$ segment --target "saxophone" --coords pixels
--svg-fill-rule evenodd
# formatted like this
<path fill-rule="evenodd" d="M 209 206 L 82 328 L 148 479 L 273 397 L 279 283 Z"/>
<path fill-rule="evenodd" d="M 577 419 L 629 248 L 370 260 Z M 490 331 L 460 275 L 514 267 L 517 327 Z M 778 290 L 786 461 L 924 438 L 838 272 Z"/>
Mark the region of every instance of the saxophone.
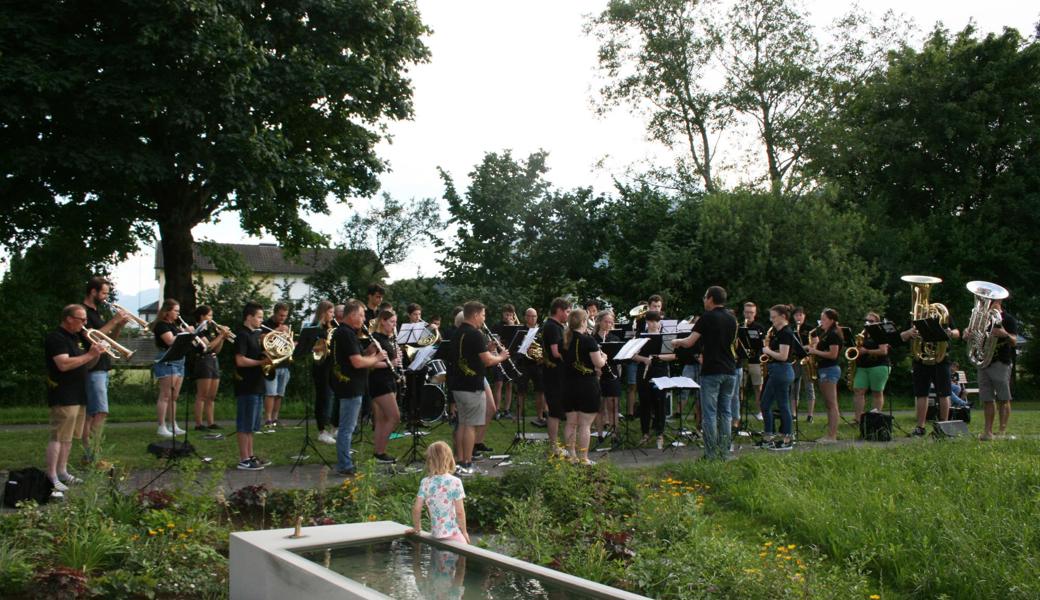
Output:
<path fill-rule="evenodd" d="M 848 363 L 846 374 L 846 381 L 848 389 L 852 390 L 853 388 L 857 366 L 857 361 L 863 351 L 863 347 L 865 339 L 865 329 L 855 335 L 855 346 L 847 348 L 844 355 Z"/>
<path fill-rule="evenodd" d="M 936 318 L 940 324 L 945 326 L 949 321 L 949 312 L 946 306 L 941 303 L 929 303 L 929 294 L 931 286 L 943 281 L 939 278 L 927 276 L 905 275 L 900 279 L 911 284 L 912 292 L 912 302 L 911 319 L 918 320 Z M 934 365 L 942 362 L 946 355 L 948 342 L 925 342 L 919 337 L 914 337 L 911 344 L 911 354 L 917 360 L 926 365 Z"/>
<path fill-rule="evenodd" d="M 818 380 L 818 370 L 815 355 L 808 352 L 801 362 L 805 376 L 809 378 L 809 380 L 814 382 Z M 808 342 L 807 345 L 811 347 L 814 334 L 818 328 L 814 328 L 809 331 L 807 338 Z"/>
<path fill-rule="evenodd" d="M 768 368 L 768 364 L 773 361 L 768 355 L 763 352 L 759 358 L 760 368 L 763 379 L 767 376 Z M 764 347 L 768 348 L 775 332 L 774 327 L 770 326 L 764 339 Z"/>

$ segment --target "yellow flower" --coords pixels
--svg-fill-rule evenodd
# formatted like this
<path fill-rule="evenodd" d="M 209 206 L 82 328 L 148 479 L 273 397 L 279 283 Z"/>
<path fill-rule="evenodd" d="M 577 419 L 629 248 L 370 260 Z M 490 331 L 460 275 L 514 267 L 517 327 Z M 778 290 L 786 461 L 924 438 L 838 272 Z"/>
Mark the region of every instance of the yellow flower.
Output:
<path fill-rule="evenodd" d="M 763 544 L 764 547 L 769 547 L 773 545 L 773 542 L 769 541 Z"/>
<path fill-rule="evenodd" d="M 791 550 L 795 549 L 797 547 L 795 544 L 790 544 L 786 547 L 790 550 Z"/>
<path fill-rule="evenodd" d="M 193 533 L 193 528 L 188 528 L 187 531 L 188 534 Z"/>
<path fill-rule="evenodd" d="M 168 524 L 167 522 L 167 528 L 171 529 L 175 528 L 175 524 L 173 522 L 169 522 Z"/>
<path fill-rule="evenodd" d="M 149 529 L 148 534 L 149 536 L 153 536 L 157 535 L 157 532 L 154 530 Z"/>
<path fill-rule="evenodd" d="M 871 600 L 880 600 L 881 596 L 877 594 L 873 594 L 869 597 L 870 599 Z"/>

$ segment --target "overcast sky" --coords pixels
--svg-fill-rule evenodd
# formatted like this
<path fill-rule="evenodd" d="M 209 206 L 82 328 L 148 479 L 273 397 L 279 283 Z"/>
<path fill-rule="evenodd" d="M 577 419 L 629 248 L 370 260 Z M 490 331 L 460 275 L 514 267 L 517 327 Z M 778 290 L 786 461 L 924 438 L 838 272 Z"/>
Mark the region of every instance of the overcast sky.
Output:
<path fill-rule="evenodd" d="M 633 164 L 664 159 L 665 152 L 645 140 L 642 119 L 621 110 L 602 118 L 593 113 L 591 102 L 596 91 L 596 43 L 582 32 L 588 15 L 600 12 L 606 1 L 532 0 L 507 2 L 487 0 L 419 0 L 419 9 L 434 33 L 426 40 L 432 55 L 430 63 L 413 68 L 415 116 L 412 121 L 392 124 L 393 143 L 379 146 L 380 156 L 388 160 L 393 170 L 381 177 L 382 190 L 398 198 L 440 197 L 443 190 L 436 168 L 440 165 L 453 175 L 460 192 L 467 187 L 467 174 L 486 152 L 511 149 L 517 158 L 542 148 L 549 152 L 549 180 L 560 189 L 587 186 L 610 192 L 611 178 Z M 959 30 L 972 19 L 983 33 L 1011 26 L 1029 36 L 1040 13 L 1037 2 L 997 0 L 988 2 L 920 0 L 872 0 L 861 4 L 877 15 L 889 8 L 913 20 L 919 29 L 915 42 L 940 19 L 950 30 Z M 157 286 L 153 270 L 154 250 L 149 247 L 114 270 L 115 285 L 123 298 Z M 194 239 L 252 243 L 275 240 L 247 238 L 237 226 L 237 217 L 231 213 L 219 223 L 197 226 Z M 391 278 L 438 274 L 436 256 L 427 248 L 413 252 L 407 261 L 390 269 Z M 814 24 L 823 26 L 852 7 L 851 1 L 807 1 Z M 341 206 L 334 209 L 332 217 L 322 215 L 309 219 L 316 229 L 333 235 L 352 210 Z M 368 200 L 355 200 L 354 207 L 366 207 Z"/>

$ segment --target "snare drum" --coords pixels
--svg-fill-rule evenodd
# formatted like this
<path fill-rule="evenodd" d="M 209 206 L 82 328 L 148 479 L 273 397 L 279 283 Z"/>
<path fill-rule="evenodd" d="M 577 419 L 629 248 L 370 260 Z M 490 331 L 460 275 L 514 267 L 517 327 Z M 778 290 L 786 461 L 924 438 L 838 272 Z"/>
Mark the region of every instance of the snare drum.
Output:
<path fill-rule="evenodd" d="M 427 366 L 427 382 L 432 383 L 441 384 L 445 383 L 447 376 L 446 366 L 443 360 L 435 359 L 429 362 Z"/>
<path fill-rule="evenodd" d="M 426 423 L 435 422 L 441 419 L 445 416 L 446 399 L 446 394 L 440 385 L 432 384 L 425 384 L 420 391 L 420 398 L 418 416 L 420 420 Z"/>

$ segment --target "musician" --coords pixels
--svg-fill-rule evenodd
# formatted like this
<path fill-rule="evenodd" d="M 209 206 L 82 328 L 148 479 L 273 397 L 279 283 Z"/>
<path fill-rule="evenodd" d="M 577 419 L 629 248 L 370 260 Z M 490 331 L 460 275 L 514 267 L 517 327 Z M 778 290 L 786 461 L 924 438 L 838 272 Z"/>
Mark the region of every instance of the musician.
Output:
<path fill-rule="evenodd" d="M 159 390 L 157 405 L 158 428 L 157 435 L 163 438 L 169 438 L 185 433 L 176 422 L 176 402 L 182 385 L 185 372 L 185 358 L 170 361 L 158 361 L 153 366 L 153 375 L 158 382 Z M 172 299 L 165 299 L 158 312 L 157 319 L 153 328 L 155 343 L 161 354 L 166 352 L 172 345 L 176 337 L 183 329 L 176 324 L 180 315 L 178 300 Z M 167 428 L 167 419 L 172 427 Z"/>
<path fill-rule="evenodd" d="M 912 361 L 912 382 L 915 399 L 917 425 L 910 434 L 915 437 L 925 436 L 926 432 L 924 425 L 927 419 L 928 395 L 933 386 L 938 400 L 939 412 L 939 420 L 945 421 L 949 418 L 951 383 L 951 373 L 949 351 L 938 364 L 925 364 L 916 355 Z M 960 331 L 955 326 L 951 316 L 945 326 L 946 332 L 950 339 L 960 339 Z M 911 325 L 910 329 L 900 332 L 901 339 L 905 342 L 920 335 L 915 326 Z"/>
<path fill-rule="evenodd" d="M 651 380 L 656 377 L 666 377 L 669 373 L 667 362 L 674 361 L 676 356 L 672 353 L 651 354 L 655 345 L 652 341 L 642 347 L 639 354 L 632 359 L 639 364 L 637 376 L 637 389 L 639 397 L 641 431 L 643 436 L 639 445 L 644 445 L 649 441 L 652 421 L 654 433 L 657 437 L 657 449 L 663 449 L 664 441 L 663 437 L 666 414 L 666 393 L 654 386 Z M 650 310 L 645 315 L 646 333 L 656 334 L 661 332 L 661 313 Z"/>
<path fill-rule="evenodd" d="M 600 440 L 606 436 L 606 430 L 616 434 L 618 421 L 618 401 L 621 392 L 620 367 L 608 361 L 601 369 L 600 387 L 602 402 L 601 410 L 595 422 Z M 598 344 L 624 341 L 612 332 L 615 322 L 613 312 L 607 310 L 597 314 L 595 332 L 594 337 Z"/>
<path fill-rule="evenodd" d="M 854 397 L 853 401 L 855 418 L 857 422 L 861 419 L 865 406 L 865 397 L 868 389 L 872 395 L 872 410 L 879 411 L 883 409 L 884 399 L 883 392 L 888 379 L 891 368 L 889 356 L 889 345 L 880 343 L 872 338 L 865 328 L 863 332 L 864 337 L 862 346 L 859 350 L 859 355 L 856 361 L 856 370 L 853 386 Z M 880 323 L 881 319 L 878 313 L 871 311 L 866 314 L 864 323 L 868 326 Z"/>
<path fill-rule="evenodd" d="M 495 415 L 495 419 L 512 418 L 510 410 L 512 402 L 513 386 L 507 379 L 502 369 L 493 369 L 493 402 L 501 409 Z M 508 344 L 511 340 L 504 337 L 504 328 L 519 325 L 514 305 L 506 303 L 501 310 L 502 320 L 490 329 L 503 344 Z"/>
<path fill-rule="evenodd" d="M 519 396 L 518 404 L 522 405 L 517 415 L 524 413 L 522 404 L 526 401 L 526 395 L 529 390 L 533 390 L 535 398 L 535 419 L 530 423 L 537 427 L 547 427 L 547 422 L 544 417 L 545 409 L 542 374 L 543 368 L 541 364 L 525 355 L 520 355 L 519 358 L 523 363 L 522 372 L 523 376 L 516 385 Z M 529 330 L 538 327 L 538 312 L 532 307 L 525 309 L 524 324 Z"/>
<path fill-rule="evenodd" d="M 737 350 L 737 322 L 731 311 L 725 308 L 726 292 L 721 286 L 711 286 L 706 290 L 703 301 L 705 311 L 695 322 L 690 337 L 673 340 L 673 347 L 690 348 L 699 344 L 702 350 L 700 371 L 702 423 L 706 459 L 725 459 L 729 452 L 732 421 L 731 411 L 731 399 L 737 396 L 736 354 Z"/>
<path fill-rule="evenodd" d="M 389 365 L 387 353 L 377 344 L 370 344 L 368 354 L 363 354 L 358 335 L 365 323 L 365 304 L 353 299 L 346 304 L 343 323 L 338 326 L 333 335 L 332 356 L 333 360 L 331 380 L 333 391 L 339 405 L 339 422 L 336 441 L 337 455 L 337 474 L 353 476 L 356 470 L 350 454 L 352 436 L 356 426 L 370 370 L 387 369 Z"/>
<path fill-rule="evenodd" d="M 236 438 L 240 459 L 236 469 L 252 471 L 262 470 L 265 466 L 255 455 L 253 449 L 254 432 L 259 430 L 265 385 L 263 367 L 271 362 L 262 349 L 260 325 L 263 321 L 263 306 L 254 302 L 247 302 L 243 308 L 241 327 L 236 332 L 234 361 L 235 365 L 234 391 L 236 399 Z"/>
<path fill-rule="evenodd" d="M 792 415 L 797 418 L 799 405 L 803 388 L 807 393 L 807 410 L 806 423 L 812 423 L 814 418 L 815 400 L 815 390 L 812 379 L 806 375 L 801 360 L 794 362 L 795 380 L 792 384 L 791 402 L 792 406 Z M 793 313 L 795 324 L 794 329 L 803 348 L 810 344 L 809 335 L 813 328 L 806 323 L 806 314 L 803 307 L 796 306 Z"/>
<path fill-rule="evenodd" d="M 638 380 L 637 373 L 639 365 L 634 362 L 628 362 L 625 366 L 625 382 L 628 386 L 625 388 L 626 404 L 626 418 L 634 418 L 635 416 L 636 389 Z M 654 311 L 659 313 L 663 317 L 663 297 L 657 294 L 653 294 L 647 300 L 647 311 Z M 635 337 L 646 331 L 645 319 L 638 319 L 633 324 L 633 329 Z"/>
<path fill-rule="evenodd" d="M 543 368 L 543 388 L 548 411 L 547 428 L 551 454 L 559 456 L 565 456 L 563 449 L 558 443 L 559 423 L 566 417 L 564 393 L 564 375 L 562 365 L 562 349 L 564 328 L 571 304 L 563 298 L 555 298 L 550 305 L 550 315 L 542 326 Z"/>
<path fill-rule="evenodd" d="M 823 310 L 820 316 L 820 325 L 815 332 L 819 335 L 812 337 L 806 351 L 816 357 L 818 380 L 821 393 L 825 400 L 828 413 L 828 434 L 818 441 L 831 442 L 836 441 L 839 416 L 837 385 L 841 378 L 841 368 L 838 362 L 844 341 L 844 336 L 838 322 L 838 314 L 836 310 L 828 308 Z"/>
<path fill-rule="evenodd" d="M 790 386 L 794 378 L 794 371 L 791 363 L 796 359 L 793 350 L 797 343 L 795 336 L 789 325 L 792 309 L 790 305 L 775 305 L 768 310 L 773 332 L 769 339 L 769 344 L 763 347 L 763 355 L 768 358 L 767 371 L 762 396 L 760 410 L 764 417 L 765 434 L 763 440 L 770 450 L 791 450 L 792 417 L 789 398 Z M 772 416 L 772 408 L 775 401 L 781 413 L 781 431 L 782 439 L 773 439 L 774 420 Z"/>
<path fill-rule="evenodd" d="M 750 403 L 746 390 L 749 384 L 754 391 L 754 404 L 747 404 L 747 406 L 756 406 L 760 404 L 763 382 L 761 370 L 757 365 L 751 363 L 745 354 L 742 361 L 742 380 L 739 385 L 739 389 L 742 402 Z M 754 302 L 748 301 L 743 304 L 743 326 L 749 330 L 749 337 L 753 339 L 764 340 L 766 328 L 756 321 L 757 313 L 757 306 Z M 739 422 L 740 416 L 739 407 L 734 416 Z M 762 414 L 758 412 L 757 419 L 762 420 Z"/>
<path fill-rule="evenodd" d="M 278 424 L 280 409 L 290 377 L 290 367 L 291 359 L 279 362 L 274 369 L 274 376 L 269 379 L 265 378 L 264 421 L 265 432 L 271 433 Z M 262 324 L 270 330 L 286 334 L 291 332 L 287 322 L 289 307 L 286 303 L 279 302 L 274 305 L 271 317 Z M 266 329 L 262 337 L 272 333 Z"/>
<path fill-rule="evenodd" d="M 337 421 L 333 419 L 333 394 L 330 382 L 331 369 L 333 362 L 328 344 L 329 332 L 335 330 L 339 323 L 335 316 L 339 314 L 342 318 L 344 305 L 335 306 L 329 300 L 322 300 L 316 308 L 315 321 L 311 324 L 320 328 L 319 336 L 314 348 L 315 352 L 324 353 L 324 357 L 313 361 L 311 370 L 313 383 L 315 391 L 315 417 L 318 430 L 318 441 L 331 445 L 336 443 L 333 432 L 334 425 Z"/>
<path fill-rule="evenodd" d="M 993 327 L 990 334 L 997 338 L 997 343 L 992 360 L 989 365 L 978 370 L 979 396 L 984 408 L 984 431 L 979 438 L 984 441 L 994 439 L 993 426 L 996 410 L 995 401 L 999 406 L 999 436 L 1005 436 L 1009 419 L 1012 396 L 1010 381 L 1016 354 L 1017 336 L 1019 329 L 1017 320 L 1003 308 L 1003 300 L 992 300 L 991 309 L 1001 313 L 1001 323 Z"/>
<path fill-rule="evenodd" d="M 194 315 L 196 330 L 206 343 L 206 349 L 196 358 L 193 370 L 193 376 L 196 382 L 196 397 L 194 407 L 195 430 L 202 431 L 222 429 L 214 420 L 214 404 L 220 381 L 220 369 L 218 361 L 218 355 L 227 337 L 225 330 L 217 328 L 213 319 L 213 311 L 209 306 L 201 305 L 196 308 Z M 205 416 L 206 424 L 202 424 Z"/>
<path fill-rule="evenodd" d="M 367 289 L 367 297 L 364 317 L 366 325 L 378 316 L 386 291 L 384 287 L 377 283 L 371 283 Z"/>
<path fill-rule="evenodd" d="M 606 366 L 606 356 L 601 350 L 595 338 L 588 334 L 588 314 L 584 309 L 570 311 L 563 340 L 563 364 L 565 391 L 564 399 L 566 415 L 565 440 L 572 460 L 579 464 L 590 465 L 594 464 L 588 457 L 591 424 L 599 413 L 601 406 L 601 392 L 597 373 Z"/>
<path fill-rule="evenodd" d="M 389 436 L 400 421 L 400 413 L 397 402 L 398 384 L 398 373 L 403 374 L 402 360 L 396 341 L 397 316 L 390 310 L 383 310 L 377 318 L 376 327 L 371 333 L 372 338 L 387 355 L 389 363 L 387 367 L 371 371 L 369 377 L 369 392 L 371 396 L 375 430 L 373 441 L 373 450 L 376 461 L 383 464 L 393 464 L 397 460 L 386 453 Z"/>
<path fill-rule="evenodd" d="M 583 309 L 584 308 L 588 315 L 587 326 L 589 332 L 594 332 L 596 328 L 596 321 L 599 311 L 599 302 L 595 299 L 590 299 L 585 302 Z"/>
<path fill-rule="evenodd" d="M 80 483 L 78 479 L 68 473 L 67 465 L 73 439 L 80 437 L 86 417 L 87 391 L 90 370 L 99 360 L 105 349 L 100 345 L 92 344 L 83 336 L 82 330 L 89 317 L 84 306 L 72 303 L 62 310 L 60 325 L 45 338 L 45 359 L 47 371 L 47 399 L 50 413 L 51 433 L 46 450 L 46 469 L 57 496 L 61 496 L 68 489 L 65 483 Z"/>
<path fill-rule="evenodd" d="M 419 304 L 415 303 L 409 303 L 406 308 L 406 312 L 408 320 L 408 323 L 418 323 L 422 321 L 422 308 Z"/>
<path fill-rule="evenodd" d="M 507 349 L 495 356 L 490 352 L 484 335 L 481 330 L 485 322 L 485 306 L 477 301 L 469 301 L 463 307 L 463 322 L 459 327 L 452 345 L 456 358 L 452 365 L 452 391 L 456 404 L 458 428 L 456 439 L 456 454 L 461 460 L 458 466 L 459 474 L 468 475 L 473 473 L 472 459 L 477 427 L 485 425 L 487 404 L 485 393 L 485 377 L 486 369 L 502 363 L 510 357 Z"/>
<path fill-rule="evenodd" d="M 90 446 L 90 437 L 102 429 L 109 412 L 108 394 L 109 372 L 111 368 L 111 357 L 106 353 L 102 353 L 98 361 L 90 370 L 88 374 L 86 420 L 83 428 L 82 439 L 85 460 L 92 461 L 93 455 Z M 117 309 L 112 318 L 106 321 L 99 312 L 99 307 L 107 301 L 111 288 L 111 283 L 103 277 L 97 276 L 90 279 L 87 284 L 85 297 L 82 304 L 86 310 L 87 318 L 86 327 L 100 331 L 113 339 L 117 338 L 130 316 Z"/>

